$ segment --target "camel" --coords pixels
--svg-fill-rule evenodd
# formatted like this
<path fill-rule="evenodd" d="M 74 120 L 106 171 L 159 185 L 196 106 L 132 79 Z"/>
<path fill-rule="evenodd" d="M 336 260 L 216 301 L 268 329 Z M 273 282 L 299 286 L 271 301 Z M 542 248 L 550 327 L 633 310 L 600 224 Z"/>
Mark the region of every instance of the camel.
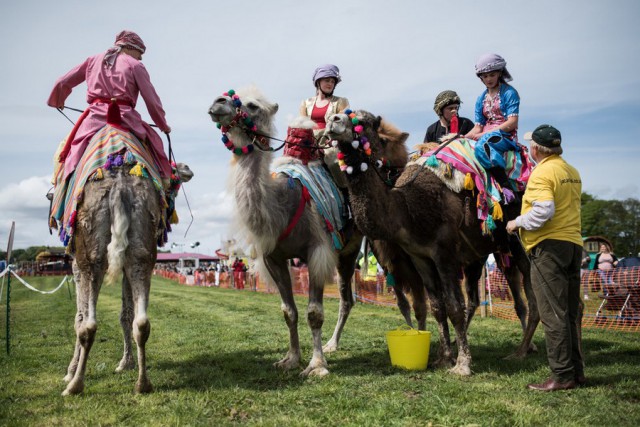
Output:
<path fill-rule="evenodd" d="M 482 234 L 480 224 L 468 201 L 469 193 L 451 191 L 436 174 L 416 164 L 406 167 L 392 189 L 382 181 L 374 165 L 382 157 L 383 145 L 377 133 L 382 120 L 365 111 L 359 111 L 353 118 L 340 113 L 331 117 L 327 126 L 327 133 L 340 150 L 343 167 L 347 174 L 352 211 L 358 228 L 369 238 L 391 242 L 398 245 L 410 258 L 425 285 L 439 329 L 440 343 L 437 365 L 455 365 L 450 372 L 464 376 L 471 375 L 471 357 L 467 337 L 468 326 L 478 305 L 477 282 L 487 255 L 498 250 L 496 240 Z M 525 355 L 530 348 L 531 340 L 539 319 L 537 308 L 528 277 L 528 260 L 520 245 L 509 244 L 515 263 L 524 274 L 525 290 L 529 304 L 528 317 L 521 345 L 516 352 L 517 357 Z M 447 316 L 454 326 L 459 354 L 454 360 L 449 337 Z M 468 303 L 466 307 L 459 282 L 462 271 L 467 279 Z"/>
<path fill-rule="evenodd" d="M 145 346 L 150 334 L 150 324 L 147 311 L 152 271 L 156 261 L 157 245 L 164 231 L 159 226 L 163 221 L 164 198 L 162 186 L 157 180 L 133 175 L 131 163 L 117 161 L 113 167 L 108 168 L 104 165 L 84 185 L 82 201 L 77 204 L 73 237 L 70 243 L 71 252 L 75 252 L 73 267 L 77 296 L 77 312 L 75 318 L 76 343 L 74 352 L 65 377 L 67 386 L 62 395 L 80 394 L 84 389 L 86 365 L 97 332 L 96 309 L 97 299 L 104 279 L 113 282 L 122 274 L 122 309 L 120 320 L 124 337 L 124 354 L 116 370 L 132 369 L 134 365 L 131 347 L 131 335 L 135 339 L 137 346 L 138 377 L 135 387 L 136 393 L 152 392 L 152 385 L 147 375 Z M 132 141 L 142 147 L 132 134 L 107 126 L 92 139 L 87 152 L 91 152 L 92 145 L 108 134 L 106 145 L 120 144 L 129 147 Z M 186 182 L 193 176 L 187 165 L 179 164 L 177 168 L 180 178 Z M 138 169 L 141 175 L 154 177 L 153 171 Z M 82 170 L 78 169 L 75 174 L 81 174 Z"/>
<path fill-rule="evenodd" d="M 312 200 L 304 199 L 304 191 L 300 182 L 281 174 L 272 177 L 269 169 L 273 156 L 267 139 L 261 135 L 274 135 L 274 118 L 279 106 L 271 103 L 255 88 L 248 88 L 236 94 L 232 91 L 216 98 L 208 111 L 213 121 L 228 129 L 228 140 L 224 143 L 235 154 L 230 173 L 229 185 L 235 197 L 237 219 L 239 230 L 256 249 L 257 257 L 256 266 L 262 277 L 276 285 L 280 293 L 285 321 L 289 330 L 289 347 L 285 356 L 273 366 L 285 370 L 291 370 L 300 366 L 301 355 L 298 332 L 298 312 L 294 299 L 287 261 L 292 258 L 299 258 L 309 266 L 309 300 L 307 308 L 307 321 L 312 333 L 313 355 L 307 367 L 301 372 L 301 376 L 323 376 L 329 373 L 323 351 L 321 329 L 324 321 L 323 300 L 324 284 L 332 279 L 336 266 L 338 270 L 341 301 L 336 335 L 341 331 L 353 303 L 350 283 L 362 237 L 360 233 L 348 223 L 344 235 L 349 236 L 341 250 L 336 252 L 327 232 L 325 222 Z M 334 336 L 334 344 L 340 336 Z"/>

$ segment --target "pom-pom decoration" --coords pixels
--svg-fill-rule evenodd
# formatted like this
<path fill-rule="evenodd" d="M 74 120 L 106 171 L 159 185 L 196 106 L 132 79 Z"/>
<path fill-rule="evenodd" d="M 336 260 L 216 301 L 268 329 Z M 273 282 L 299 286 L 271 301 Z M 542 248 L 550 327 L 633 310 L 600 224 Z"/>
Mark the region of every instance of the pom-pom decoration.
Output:
<path fill-rule="evenodd" d="M 230 97 L 234 106 L 238 111 L 235 117 L 230 125 L 225 126 L 220 123 L 216 123 L 216 126 L 222 131 L 222 137 L 221 139 L 226 148 L 237 156 L 249 154 L 254 151 L 254 144 L 252 143 L 246 146 L 237 148 L 227 134 L 234 123 L 240 122 L 249 132 L 257 132 L 257 127 L 249 115 L 244 111 L 240 110 L 242 103 L 239 97 L 233 89 L 231 89 L 223 93 L 223 96 Z"/>
<path fill-rule="evenodd" d="M 351 144 L 354 149 L 357 149 L 360 145 L 360 141 L 357 140 L 353 140 Z"/>
<path fill-rule="evenodd" d="M 332 147 L 336 148 L 338 145 L 338 141 L 336 140 L 332 140 L 331 143 Z"/>
<path fill-rule="evenodd" d="M 365 164 L 364 162 L 360 165 L 360 169 L 363 173 L 364 172 L 367 170 L 368 170 L 368 166 L 366 162 Z"/>
<path fill-rule="evenodd" d="M 353 168 L 352 166 L 348 166 L 346 169 L 347 174 L 352 174 L 353 172 Z"/>

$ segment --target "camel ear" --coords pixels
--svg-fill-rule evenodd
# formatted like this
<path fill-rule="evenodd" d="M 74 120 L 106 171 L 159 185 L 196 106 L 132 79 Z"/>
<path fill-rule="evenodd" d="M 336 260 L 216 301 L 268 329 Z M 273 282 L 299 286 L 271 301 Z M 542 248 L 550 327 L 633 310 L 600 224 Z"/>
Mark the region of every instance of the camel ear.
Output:
<path fill-rule="evenodd" d="M 401 136 L 399 140 L 403 145 L 407 140 L 410 134 L 406 132 L 402 132 Z"/>
<path fill-rule="evenodd" d="M 276 114 L 278 110 L 279 106 L 277 103 L 275 103 L 271 105 L 272 113 L 272 114 Z"/>
<path fill-rule="evenodd" d="M 374 121 L 374 130 L 377 131 L 378 131 L 379 128 L 382 120 L 381 116 L 377 116 Z"/>

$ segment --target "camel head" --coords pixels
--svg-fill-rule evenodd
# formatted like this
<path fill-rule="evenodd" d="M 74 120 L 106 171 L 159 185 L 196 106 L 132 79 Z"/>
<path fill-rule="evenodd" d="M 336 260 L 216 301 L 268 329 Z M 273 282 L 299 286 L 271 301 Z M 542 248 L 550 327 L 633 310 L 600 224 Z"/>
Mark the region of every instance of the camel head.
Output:
<path fill-rule="evenodd" d="M 187 164 L 183 163 L 176 163 L 175 165 L 171 165 L 179 177 L 181 182 L 188 182 L 193 178 L 194 174 Z"/>
<path fill-rule="evenodd" d="M 339 159 L 341 170 L 345 171 L 348 175 L 366 171 L 371 166 L 399 169 L 407 165 L 408 153 L 405 143 L 409 135 L 383 119 L 368 112 L 362 110 L 355 112 L 347 109 L 344 113 L 332 115 L 327 122 L 326 134 L 332 140 L 332 144 L 337 146 L 340 152 Z"/>
<path fill-rule="evenodd" d="M 217 123 L 223 133 L 223 141 L 228 148 L 238 154 L 247 154 L 246 146 L 252 145 L 256 135 L 263 135 L 267 136 L 275 134 L 274 117 L 278 109 L 278 104 L 271 103 L 254 87 L 247 87 L 236 92 L 231 90 L 216 98 L 208 111 L 213 121 Z M 233 140 L 225 137 L 227 133 L 234 136 Z M 263 138 L 262 143 L 268 145 L 268 141 Z"/>

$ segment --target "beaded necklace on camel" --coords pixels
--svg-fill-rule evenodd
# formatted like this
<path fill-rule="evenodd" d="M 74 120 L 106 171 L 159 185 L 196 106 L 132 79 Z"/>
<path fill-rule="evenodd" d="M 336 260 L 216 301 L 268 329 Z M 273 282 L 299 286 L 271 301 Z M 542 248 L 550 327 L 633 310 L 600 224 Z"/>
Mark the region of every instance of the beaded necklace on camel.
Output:
<path fill-rule="evenodd" d="M 224 126 L 220 123 L 216 123 L 216 126 L 222 131 L 222 142 L 228 150 L 239 156 L 249 154 L 254 151 L 254 144 L 253 142 L 243 147 L 235 147 L 232 140 L 228 137 L 227 133 L 238 123 L 243 124 L 247 133 L 253 133 L 253 140 L 255 143 L 256 137 L 257 127 L 247 113 L 241 110 L 242 103 L 239 97 L 232 88 L 223 94 L 223 96 L 227 96 L 231 98 L 233 104 L 236 108 L 237 114 L 228 126 Z"/>

